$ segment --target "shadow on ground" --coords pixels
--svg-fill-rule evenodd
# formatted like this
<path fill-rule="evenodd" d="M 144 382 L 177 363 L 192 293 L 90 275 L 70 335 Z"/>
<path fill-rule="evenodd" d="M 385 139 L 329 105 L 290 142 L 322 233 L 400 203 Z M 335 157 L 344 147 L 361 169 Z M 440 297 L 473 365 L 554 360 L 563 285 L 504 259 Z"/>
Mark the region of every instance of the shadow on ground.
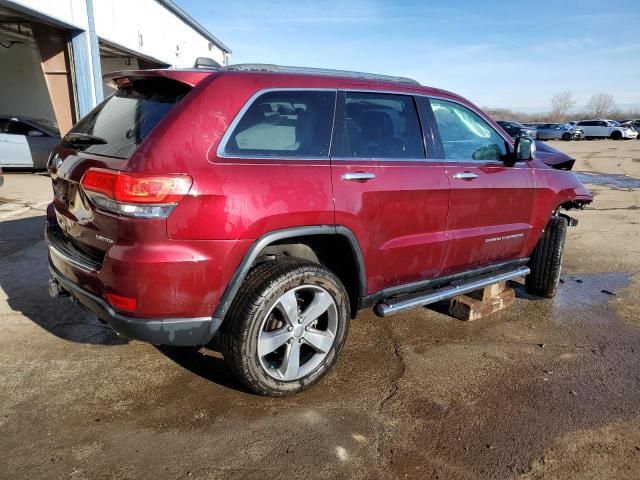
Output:
<path fill-rule="evenodd" d="M 8 307 L 0 305 L 1 314 L 21 313 L 42 328 L 63 339 L 79 343 L 109 345 L 117 345 L 127 343 L 126 339 L 120 337 L 108 327 L 99 322 L 93 315 L 84 312 L 66 299 L 53 299 L 48 296 L 47 284 L 49 277 L 46 246 L 43 240 L 45 215 L 2 221 L 0 231 L 0 297 L 6 294 Z"/>
<path fill-rule="evenodd" d="M 253 393 L 236 379 L 226 365 L 221 355 L 217 352 L 209 348 L 158 346 L 156 348 L 163 354 L 178 365 L 203 379 L 217 384 L 221 386 L 229 388 L 245 393 Z"/>

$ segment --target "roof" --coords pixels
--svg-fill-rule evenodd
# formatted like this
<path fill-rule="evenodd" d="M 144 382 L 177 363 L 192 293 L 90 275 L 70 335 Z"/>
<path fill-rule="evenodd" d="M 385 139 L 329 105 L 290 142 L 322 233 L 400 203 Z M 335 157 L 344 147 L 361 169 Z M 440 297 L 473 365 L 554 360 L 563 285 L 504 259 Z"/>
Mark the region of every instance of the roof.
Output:
<path fill-rule="evenodd" d="M 156 0 L 161 4 L 171 11 L 191 27 L 225 52 L 232 53 L 231 49 L 228 47 L 212 34 L 179 6 L 171 0 Z"/>
<path fill-rule="evenodd" d="M 107 74 L 102 77 L 105 82 L 114 82 L 117 78 L 130 76 L 141 77 L 150 77 L 157 76 L 164 77 L 190 85 L 194 86 L 209 75 L 219 74 L 250 75 L 270 76 L 275 74 L 301 76 L 311 76 L 332 78 L 337 80 L 346 78 L 351 79 L 358 79 L 419 90 L 433 94 L 462 99 L 459 95 L 443 89 L 421 85 L 418 81 L 409 78 L 351 71 L 301 67 L 295 67 L 266 64 L 236 64 L 221 67 L 142 70 L 120 71 Z"/>
<path fill-rule="evenodd" d="M 218 70 L 223 71 L 265 72 L 270 73 L 282 73 L 291 74 L 314 75 L 353 78 L 410 84 L 420 86 L 419 82 L 413 79 L 405 77 L 385 75 L 371 73 L 352 71 L 305 67 L 274 65 L 276 64 L 235 64 L 222 67 Z"/>

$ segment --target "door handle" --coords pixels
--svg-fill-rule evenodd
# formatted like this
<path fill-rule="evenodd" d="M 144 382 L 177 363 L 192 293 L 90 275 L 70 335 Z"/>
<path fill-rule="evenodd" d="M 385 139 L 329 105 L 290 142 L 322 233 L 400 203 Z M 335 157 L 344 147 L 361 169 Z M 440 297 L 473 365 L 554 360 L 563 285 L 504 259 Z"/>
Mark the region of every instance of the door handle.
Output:
<path fill-rule="evenodd" d="M 345 173 L 341 175 L 342 180 L 349 181 L 360 181 L 362 182 L 370 180 L 375 179 L 375 174 L 368 172 L 354 172 L 352 173 Z"/>
<path fill-rule="evenodd" d="M 472 180 L 478 177 L 480 175 L 470 172 L 461 172 L 454 175 L 454 179 L 468 180 Z"/>

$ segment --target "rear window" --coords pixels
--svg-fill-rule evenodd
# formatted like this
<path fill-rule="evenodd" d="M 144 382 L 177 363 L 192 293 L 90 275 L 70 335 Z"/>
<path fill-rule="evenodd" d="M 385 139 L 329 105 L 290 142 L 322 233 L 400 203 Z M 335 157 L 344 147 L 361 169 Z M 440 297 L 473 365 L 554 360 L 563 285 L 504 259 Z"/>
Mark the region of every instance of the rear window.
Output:
<path fill-rule="evenodd" d="M 271 91 L 263 94 L 250 105 L 233 130 L 224 148 L 225 154 L 247 156 L 324 157 L 328 158 L 335 101 L 335 91 Z"/>
<path fill-rule="evenodd" d="M 99 137 L 104 143 L 85 145 L 81 147 L 73 146 L 93 154 L 128 159 L 164 116 L 190 91 L 191 87 L 170 80 L 158 78 L 154 79 L 134 80 L 130 85 L 120 88 L 79 121 L 72 129 L 72 133 L 81 133 Z"/>

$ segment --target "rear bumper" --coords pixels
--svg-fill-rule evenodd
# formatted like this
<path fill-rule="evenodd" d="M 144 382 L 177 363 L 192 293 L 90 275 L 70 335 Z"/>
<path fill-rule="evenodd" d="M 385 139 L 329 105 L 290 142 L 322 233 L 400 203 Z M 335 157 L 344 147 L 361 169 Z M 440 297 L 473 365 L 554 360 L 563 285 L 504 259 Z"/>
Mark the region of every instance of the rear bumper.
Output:
<path fill-rule="evenodd" d="M 119 334 L 125 337 L 155 344 L 180 346 L 205 345 L 211 341 L 221 324 L 221 320 L 214 317 L 182 318 L 139 319 L 125 316 L 116 312 L 106 301 L 75 284 L 56 269 L 49 256 L 49 269 L 53 279 L 70 296 L 73 301 L 105 322 Z"/>

